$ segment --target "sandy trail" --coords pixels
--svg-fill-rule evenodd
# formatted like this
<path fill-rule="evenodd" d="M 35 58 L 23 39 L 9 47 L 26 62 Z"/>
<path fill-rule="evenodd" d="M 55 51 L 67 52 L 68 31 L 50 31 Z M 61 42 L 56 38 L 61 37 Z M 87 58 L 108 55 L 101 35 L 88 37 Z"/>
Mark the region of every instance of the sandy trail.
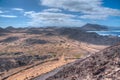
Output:
<path fill-rule="evenodd" d="M 34 80 L 45 80 L 51 76 L 52 76 L 57 73 L 57 72 L 63 68 L 64 67 L 60 67 L 58 68 L 57 68 L 45 74 L 39 76 L 33 79 Z"/>
<path fill-rule="evenodd" d="M 52 61 L 48 62 L 38 65 L 26 70 L 20 72 L 14 75 L 9 77 L 6 79 L 4 80 L 29 80 L 33 79 L 33 78 L 41 75 L 49 72 L 59 67 L 71 62 L 75 60 L 69 60 L 65 61 L 63 60 L 59 60 L 57 61 Z M 41 80 L 43 80 L 42 78 Z"/>

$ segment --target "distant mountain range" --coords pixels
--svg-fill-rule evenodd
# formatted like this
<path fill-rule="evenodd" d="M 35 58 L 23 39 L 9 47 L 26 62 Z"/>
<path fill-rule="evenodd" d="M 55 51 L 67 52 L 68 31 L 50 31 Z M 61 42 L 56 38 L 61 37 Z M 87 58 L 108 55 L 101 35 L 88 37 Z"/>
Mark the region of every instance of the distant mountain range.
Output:
<path fill-rule="evenodd" d="M 104 25 L 96 24 L 95 24 L 88 23 L 84 25 L 79 27 L 71 27 L 74 28 L 80 28 L 81 30 L 88 31 L 102 31 L 115 30 L 120 30 L 120 27 L 109 27 Z M 4 28 L 0 28 L 0 32 L 4 32 L 4 30 L 9 30 L 9 31 L 13 30 L 26 29 L 40 28 L 55 28 L 55 27 L 30 27 L 20 28 L 16 28 L 12 26 L 9 26 L 5 28 L 3 29 Z M 61 28 L 59 27 L 55 26 L 57 27 L 56 28 Z"/>
<path fill-rule="evenodd" d="M 10 31 L 6 29 L 0 28 L 0 33 L 5 33 L 10 32 Z"/>

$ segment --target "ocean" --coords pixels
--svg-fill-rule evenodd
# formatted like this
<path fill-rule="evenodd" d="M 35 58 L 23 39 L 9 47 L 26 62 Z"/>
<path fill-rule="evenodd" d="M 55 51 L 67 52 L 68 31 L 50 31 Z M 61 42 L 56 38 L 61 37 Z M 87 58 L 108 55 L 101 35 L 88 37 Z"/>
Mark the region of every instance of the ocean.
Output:
<path fill-rule="evenodd" d="M 106 35 L 116 36 L 120 37 L 120 30 L 110 30 L 108 31 L 87 31 L 90 32 L 95 32 L 99 34 L 99 35 L 108 36 Z"/>

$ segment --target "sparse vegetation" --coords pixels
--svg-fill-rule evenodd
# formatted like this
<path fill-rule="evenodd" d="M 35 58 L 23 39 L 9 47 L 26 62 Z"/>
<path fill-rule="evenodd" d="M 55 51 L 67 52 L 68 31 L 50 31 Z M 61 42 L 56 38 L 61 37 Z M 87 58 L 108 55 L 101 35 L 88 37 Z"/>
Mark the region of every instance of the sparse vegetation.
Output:
<path fill-rule="evenodd" d="M 80 54 L 76 54 L 75 57 L 75 58 L 79 58 L 78 59 L 84 56 L 83 55 L 82 53 L 78 53 Z"/>

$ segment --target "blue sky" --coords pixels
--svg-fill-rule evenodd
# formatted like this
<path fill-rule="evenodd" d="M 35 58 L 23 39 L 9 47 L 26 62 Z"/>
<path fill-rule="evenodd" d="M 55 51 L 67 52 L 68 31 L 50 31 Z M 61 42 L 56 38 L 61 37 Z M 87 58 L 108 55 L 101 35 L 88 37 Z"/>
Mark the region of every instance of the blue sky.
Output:
<path fill-rule="evenodd" d="M 87 23 L 101 24 L 104 25 L 111 26 L 120 27 L 120 0 L 0 0 L 0 27 L 14 26 L 15 27 L 24 27 L 33 26 L 37 27 L 44 26 L 60 26 L 79 27 Z"/>

